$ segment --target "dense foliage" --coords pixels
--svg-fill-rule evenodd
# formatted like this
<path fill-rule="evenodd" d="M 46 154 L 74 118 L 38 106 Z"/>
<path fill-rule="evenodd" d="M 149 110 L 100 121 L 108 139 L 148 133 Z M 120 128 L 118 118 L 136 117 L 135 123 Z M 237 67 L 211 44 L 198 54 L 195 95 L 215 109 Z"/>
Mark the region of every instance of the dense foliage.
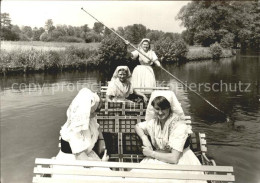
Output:
<path fill-rule="evenodd" d="M 256 1 L 193 1 L 185 6 L 181 9 L 178 15 L 178 19 L 182 20 L 182 24 L 188 29 L 182 33 L 183 37 L 187 43 L 192 44 L 200 44 L 204 46 L 208 46 L 216 42 L 221 43 L 222 47 L 227 47 L 240 46 L 245 48 L 248 47 L 255 47 L 259 48 L 260 40 L 260 14 L 257 8 L 258 6 Z"/>
<path fill-rule="evenodd" d="M 135 44 L 138 44 L 142 39 L 142 38 L 146 37 L 147 30 L 145 26 L 141 24 L 133 24 L 135 25 L 131 25 L 124 28 L 124 37 L 131 42 Z"/>
<path fill-rule="evenodd" d="M 167 38 L 159 40 L 154 44 L 154 49 L 159 58 L 162 62 L 168 62 L 181 61 L 185 60 L 186 55 L 188 51 L 188 48 L 185 42 L 181 39 L 177 39 L 173 40 L 168 37 Z"/>
<path fill-rule="evenodd" d="M 102 65 L 100 63 L 100 66 L 105 67 L 115 67 L 119 65 L 126 65 L 127 63 L 126 56 L 127 58 L 127 45 L 119 38 L 115 35 L 114 34 L 110 34 L 110 35 L 104 38 L 101 42 L 101 44 L 99 48 L 99 60 Z"/>
<path fill-rule="evenodd" d="M 210 44 L 210 49 L 209 49 L 211 54 L 212 54 L 213 59 L 216 59 L 221 57 L 222 53 L 222 48 L 220 44 L 219 43 L 215 43 L 211 45 Z"/>

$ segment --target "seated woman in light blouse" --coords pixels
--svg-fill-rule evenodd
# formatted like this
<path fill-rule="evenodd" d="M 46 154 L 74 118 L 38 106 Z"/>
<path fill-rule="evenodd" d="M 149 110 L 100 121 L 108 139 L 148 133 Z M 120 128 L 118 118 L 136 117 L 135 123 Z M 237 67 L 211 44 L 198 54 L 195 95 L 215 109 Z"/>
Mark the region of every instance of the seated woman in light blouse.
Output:
<path fill-rule="evenodd" d="M 184 115 L 182 108 L 175 95 L 172 91 L 154 91 L 152 94 L 147 107 L 146 116 L 146 122 L 141 122 L 136 125 L 136 132 L 142 140 L 143 144 L 143 154 L 147 157 L 140 163 L 148 163 L 161 164 L 166 163 L 170 164 L 187 165 L 201 165 L 195 154 L 191 151 L 189 147 L 184 147 L 187 138 L 190 133 L 192 133 L 190 125 L 186 125 L 185 121 L 182 120 Z M 196 182 L 205 182 L 203 181 L 196 181 L 174 180 L 169 181 L 178 183 L 189 182 L 191 183 Z M 192 172 L 192 174 L 200 174 L 200 172 Z M 148 138 L 148 135 L 151 139 L 151 144 Z M 182 172 L 176 171 L 173 173 L 180 173 Z M 155 173 L 160 173 L 157 169 Z M 153 170 L 146 170 L 149 171 L 155 171 Z"/>
<path fill-rule="evenodd" d="M 134 94 L 143 98 L 144 102 L 147 102 L 147 98 L 144 94 L 133 89 L 132 85 L 130 81 L 131 75 L 129 68 L 126 66 L 118 66 L 115 71 L 110 81 L 107 89 L 106 96 L 107 101 L 120 102 L 130 101 L 126 99 L 128 98 L 130 94 Z"/>

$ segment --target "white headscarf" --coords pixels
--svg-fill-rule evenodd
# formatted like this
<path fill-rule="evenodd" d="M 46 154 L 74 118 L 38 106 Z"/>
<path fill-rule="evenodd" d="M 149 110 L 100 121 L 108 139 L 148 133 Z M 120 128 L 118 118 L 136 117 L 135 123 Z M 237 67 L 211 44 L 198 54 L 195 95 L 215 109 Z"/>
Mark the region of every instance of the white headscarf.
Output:
<path fill-rule="evenodd" d="M 69 133 L 74 132 L 79 132 L 83 130 L 88 130 L 89 128 L 89 123 L 91 116 L 91 115 L 97 108 L 99 104 L 100 100 L 100 99 L 98 95 L 87 88 L 84 88 L 79 91 L 78 95 L 74 98 L 67 111 L 67 121 L 63 127 L 62 126 L 61 134 L 63 139 L 66 140 L 66 137 Z"/>
<path fill-rule="evenodd" d="M 170 104 L 172 113 L 178 114 L 179 116 L 183 116 L 184 114 L 182 107 L 173 91 L 165 90 L 155 90 L 157 91 L 153 91 L 150 98 L 147 108 L 146 113 L 145 120 L 148 121 L 156 118 L 154 107 L 152 106 L 152 102 L 156 97 L 161 96 L 165 97 L 169 102 Z"/>
<path fill-rule="evenodd" d="M 147 41 L 149 44 L 149 50 L 151 50 L 150 39 L 146 38 L 143 38 L 139 44 L 138 47 L 140 49 L 142 49 L 142 46 L 143 42 Z"/>
<path fill-rule="evenodd" d="M 131 73 L 128 67 L 129 66 L 118 66 L 114 72 L 112 77 L 111 80 L 111 81 L 117 79 L 118 77 L 119 71 L 122 70 L 126 71 L 127 75 L 127 80 L 129 81 L 131 77 Z"/>

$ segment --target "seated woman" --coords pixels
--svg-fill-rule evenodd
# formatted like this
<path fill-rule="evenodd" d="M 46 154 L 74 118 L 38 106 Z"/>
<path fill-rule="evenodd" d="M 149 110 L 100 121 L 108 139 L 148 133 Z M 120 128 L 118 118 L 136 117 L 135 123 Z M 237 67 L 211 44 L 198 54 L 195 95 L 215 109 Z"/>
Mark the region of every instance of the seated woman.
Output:
<path fill-rule="evenodd" d="M 106 148 L 105 141 L 96 119 L 96 113 L 100 110 L 102 105 L 102 101 L 98 95 L 87 88 L 84 88 L 79 91 L 78 95 L 74 98 L 67 111 L 67 119 L 66 123 L 62 127 L 60 132 L 61 138 L 61 148 L 58 154 L 55 159 L 58 160 L 64 161 L 64 163 L 75 160 L 98 161 L 108 161 L 109 157 L 106 153 Z M 64 180 L 69 179 L 75 182 L 75 180 L 86 180 L 85 176 L 72 175 L 52 174 L 52 178 L 59 180 L 60 179 Z M 80 166 L 71 166 L 53 165 L 53 168 L 57 170 L 63 170 L 75 172 L 79 171 L 86 170 L 86 167 Z M 107 179 L 102 177 L 96 176 L 87 176 L 88 181 L 98 181 L 96 180 L 104 181 Z M 92 167 L 93 170 L 98 171 L 112 171 L 108 168 L 104 168 Z M 96 143 L 98 147 L 97 150 L 97 154 L 93 150 Z M 98 157 L 103 153 L 104 153 L 102 158 Z M 110 178 L 116 180 L 121 178 Z"/>
<path fill-rule="evenodd" d="M 181 120 L 184 114 L 182 109 L 175 95 L 172 91 L 154 91 L 152 94 L 147 107 L 146 116 L 146 121 L 136 124 L 136 132 L 142 140 L 143 144 L 143 154 L 147 157 L 140 163 L 157 163 L 161 164 L 165 163 L 183 165 L 201 165 L 199 161 L 193 152 L 188 147 L 184 148 L 185 143 L 189 133 L 192 133 L 191 126 L 186 125 L 185 121 Z M 171 182 L 184 182 L 188 182 L 183 180 L 171 180 Z M 200 172 L 192 172 L 192 174 L 200 174 Z M 174 173 L 182 173 L 179 171 L 174 171 Z M 151 139 L 151 144 L 148 138 L 149 135 Z M 155 171 L 155 170 L 146 170 L 149 171 Z M 190 182 L 197 182 L 195 181 L 187 181 Z M 161 171 L 156 170 L 157 173 Z"/>
<path fill-rule="evenodd" d="M 143 98 L 144 102 L 147 102 L 147 98 L 144 94 L 133 89 L 132 86 L 131 82 L 128 80 L 131 78 L 131 74 L 129 68 L 126 66 L 118 66 L 115 71 L 108 86 L 106 96 L 108 97 L 106 97 L 108 101 L 118 102 L 129 101 L 127 98 L 130 94 L 134 94 Z"/>
<path fill-rule="evenodd" d="M 92 150 L 96 143 L 98 142 L 98 155 L 105 151 L 105 144 L 103 136 L 95 117 L 96 113 L 95 112 L 99 111 L 102 105 L 100 98 L 97 94 L 86 88 L 84 88 L 79 91 L 78 95 L 74 98 L 67 111 L 67 119 L 66 123 L 62 127 L 60 132 L 61 138 L 61 149 L 55 159 L 68 160 L 86 160 L 101 161 L 100 157 Z M 105 153 L 102 159 L 104 161 L 108 160 L 108 156 Z"/>

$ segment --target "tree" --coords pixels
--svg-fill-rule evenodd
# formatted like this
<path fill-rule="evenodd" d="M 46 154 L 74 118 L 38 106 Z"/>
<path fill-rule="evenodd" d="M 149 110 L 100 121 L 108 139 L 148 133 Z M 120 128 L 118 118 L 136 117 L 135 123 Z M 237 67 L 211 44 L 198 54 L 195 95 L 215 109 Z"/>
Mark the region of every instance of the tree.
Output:
<path fill-rule="evenodd" d="M 42 33 L 40 37 L 40 41 L 45 41 L 46 42 L 51 40 L 51 38 L 50 33 L 49 35 L 46 31 Z"/>
<path fill-rule="evenodd" d="M 155 42 L 162 38 L 162 36 L 165 34 L 161 31 L 155 30 L 150 30 L 146 35 L 147 39 L 148 38 L 153 42 Z"/>
<path fill-rule="evenodd" d="M 11 31 L 16 34 L 18 35 L 22 32 L 21 31 L 18 25 L 12 25 Z"/>
<path fill-rule="evenodd" d="M 33 31 L 33 35 L 32 40 L 35 41 L 40 41 L 40 38 L 41 34 L 45 32 L 44 28 L 40 27 L 39 30 L 36 26 L 32 31 Z"/>
<path fill-rule="evenodd" d="M 125 34 L 124 35 L 126 39 L 135 44 L 138 44 L 142 39 L 143 38 L 146 36 L 146 27 L 144 25 L 140 24 L 132 24 L 134 25 L 130 25 L 126 27 L 125 26 L 124 32 Z"/>
<path fill-rule="evenodd" d="M 110 35 L 105 37 L 101 42 L 101 44 L 99 48 L 99 58 L 100 62 L 104 68 L 111 68 L 113 71 L 116 67 L 116 66 L 124 64 L 125 66 L 126 64 L 127 46 L 119 37 L 114 34 L 110 34 Z"/>
<path fill-rule="evenodd" d="M 86 43 L 93 42 L 100 42 L 101 40 L 101 35 L 98 34 L 94 31 L 89 31 L 91 32 L 87 32 L 85 35 L 85 41 Z"/>
<path fill-rule="evenodd" d="M 162 38 L 164 39 L 168 38 L 173 41 L 177 41 L 177 40 L 181 39 L 181 34 L 177 33 L 173 33 L 167 32 L 163 34 Z"/>
<path fill-rule="evenodd" d="M 6 28 L 11 29 L 11 25 L 12 27 L 11 23 L 11 19 L 9 15 L 9 13 L 1 13 L 1 26 L 2 28 Z"/>
<path fill-rule="evenodd" d="M 67 34 L 67 26 L 65 25 L 57 25 L 56 28 L 56 30 L 60 32 L 62 35 L 62 36 L 66 36 Z"/>
<path fill-rule="evenodd" d="M 216 38 L 215 31 L 210 28 L 209 29 L 203 30 L 200 31 L 195 33 L 194 36 L 194 42 L 198 44 L 201 44 L 203 46 L 209 46 L 215 42 L 216 42 Z"/>
<path fill-rule="evenodd" d="M 182 39 L 188 44 L 190 45 L 194 45 L 194 39 L 193 41 L 194 35 L 194 33 L 188 30 L 184 30 L 181 34 Z"/>
<path fill-rule="evenodd" d="M 113 32 L 106 27 L 104 30 L 104 36 L 107 36 L 111 34 Z"/>
<path fill-rule="evenodd" d="M 55 28 L 53 25 L 53 23 L 52 19 L 48 19 L 45 23 L 45 29 L 48 33 L 52 32 Z"/>
<path fill-rule="evenodd" d="M 95 21 L 93 28 L 94 31 L 98 34 L 102 34 L 104 30 L 104 25 L 102 23 L 96 22 Z"/>
<path fill-rule="evenodd" d="M 70 36 L 74 36 L 75 34 L 75 32 L 74 27 L 73 27 L 69 25 L 67 28 L 67 35 Z"/>
<path fill-rule="evenodd" d="M 30 39 L 31 38 L 33 37 L 33 31 L 31 27 L 29 26 L 22 26 L 21 30 L 22 34 L 23 34 Z"/>
<path fill-rule="evenodd" d="M 10 18 L 8 13 L 1 13 L 1 24 L 0 35 L 0 39 L 7 40 L 19 40 L 19 33 L 13 32 L 12 27 L 13 27 L 11 23 L 11 18 Z"/>
<path fill-rule="evenodd" d="M 56 41 L 59 37 L 63 36 L 62 32 L 56 29 L 54 30 L 50 33 L 51 37 L 52 40 Z"/>
<path fill-rule="evenodd" d="M 80 38 L 81 32 L 82 34 L 82 31 L 81 27 L 74 27 L 74 36 Z"/>
<path fill-rule="evenodd" d="M 86 24 L 80 27 L 81 29 L 81 31 L 86 32 L 84 33 L 89 32 L 90 32 L 90 27 L 89 29 L 88 24 Z"/>
<path fill-rule="evenodd" d="M 187 29 L 183 35 L 186 37 L 185 40 L 189 38 L 193 40 L 189 43 L 196 43 L 208 46 L 216 41 L 220 43 L 222 39 L 227 39 L 227 35 L 230 39 L 230 34 L 234 35 L 233 44 L 232 46 L 240 43 L 246 46 L 256 41 L 250 39 L 255 29 L 256 25 L 255 17 L 260 13 L 257 13 L 257 2 L 251 1 L 193 1 L 182 8 L 178 14 L 177 18 L 181 20 L 183 24 Z"/>
<path fill-rule="evenodd" d="M 229 48 L 233 47 L 234 43 L 234 39 L 235 35 L 232 33 L 228 33 L 226 34 L 225 34 L 221 40 L 220 44 L 222 48 Z"/>
<path fill-rule="evenodd" d="M 118 27 L 117 31 L 116 32 L 123 37 L 124 37 L 125 33 L 124 28 L 122 27 Z"/>

